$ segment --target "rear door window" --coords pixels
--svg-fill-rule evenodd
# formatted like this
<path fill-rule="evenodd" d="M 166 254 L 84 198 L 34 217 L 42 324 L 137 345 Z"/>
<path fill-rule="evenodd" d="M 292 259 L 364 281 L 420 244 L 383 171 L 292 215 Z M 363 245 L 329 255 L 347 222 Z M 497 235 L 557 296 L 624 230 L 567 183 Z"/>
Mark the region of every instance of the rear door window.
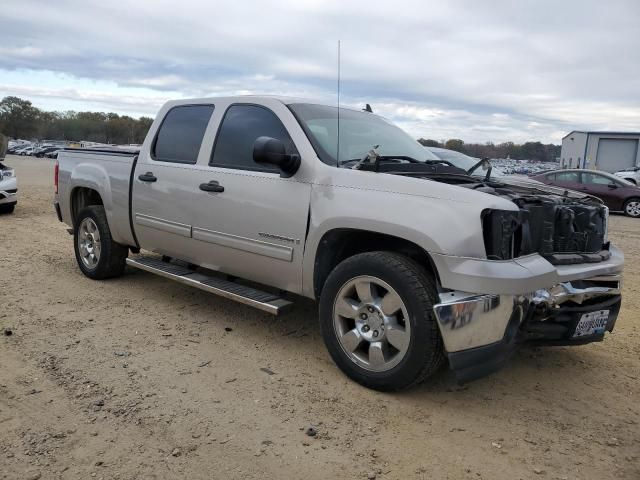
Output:
<path fill-rule="evenodd" d="M 278 139 L 284 143 L 287 153 L 297 153 L 293 142 L 281 121 L 271 110 L 261 106 L 244 104 L 246 105 L 233 105 L 229 107 L 225 114 L 217 136 L 210 164 L 212 166 L 237 169 L 270 172 L 280 172 L 276 166 L 257 164 L 253 159 L 253 149 L 255 140 L 259 137 L 266 136 Z"/>
<path fill-rule="evenodd" d="M 563 183 L 578 183 L 578 172 L 559 172 L 552 174 L 549 176 L 552 181 Z"/>
<path fill-rule="evenodd" d="M 608 185 L 615 182 L 613 180 L 605 176 L 592 173 L 582 173 L 582 184 L 601 185 Z"/>
<path fill-rule="evenodd" d="M 152 150 L 152 159 L 159 161 L 189 164 L 195 164 L 198 156 L 204 134 L 214 109 L 214 105 L 186 105 L 172 108 L 165 117 L 158 131 Z"/>

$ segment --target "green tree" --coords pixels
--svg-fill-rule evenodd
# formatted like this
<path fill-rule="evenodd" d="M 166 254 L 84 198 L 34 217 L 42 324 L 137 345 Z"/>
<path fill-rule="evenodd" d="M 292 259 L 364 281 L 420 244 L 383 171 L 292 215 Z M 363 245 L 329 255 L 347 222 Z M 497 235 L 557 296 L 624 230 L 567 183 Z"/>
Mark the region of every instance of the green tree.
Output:
<path fill-rule="evenodd" d="M 435 140 L 421 138 L 417 141 L 424 146 L 429 147 L 442 147 L 441 143 Z"/>
<path fill-rule="evenodd" d="M 444 148 L 445 148 L 456 151 L 465 153 L 465 145 L 463 140 L 459 139 L 450 139 L 445 142 Z"/>
<path fill-rule="evenodd" d="M 0 102 L 0 129 L 7 135 L 14 138 L 30 138 L 38 131 L 38 124 L 39 110 L 33 106 L 31 102 L 14 96 L 6 96 Z"/>

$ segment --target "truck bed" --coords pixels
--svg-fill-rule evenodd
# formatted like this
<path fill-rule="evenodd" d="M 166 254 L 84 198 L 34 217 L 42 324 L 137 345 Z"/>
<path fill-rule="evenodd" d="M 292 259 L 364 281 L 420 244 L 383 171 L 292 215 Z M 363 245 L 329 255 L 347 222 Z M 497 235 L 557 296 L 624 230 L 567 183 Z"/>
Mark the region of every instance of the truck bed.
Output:
<path fill-rule="evenodd" d="M 75 190 L 84 188 L 96 190 L 100 195 L 105 208 L 113 239 L 117 242 L 126 245 L 137 245 L 131 224 L 130 209 L 132 177 L 139 152 L 138 148 L 102 148 L 98 149 L 88 148 L 64 149 L 58 156 L 59 172 L 59 193 L 58 197 L 62 221 L 72 227 L 73 223 L 72 207 Z"/>

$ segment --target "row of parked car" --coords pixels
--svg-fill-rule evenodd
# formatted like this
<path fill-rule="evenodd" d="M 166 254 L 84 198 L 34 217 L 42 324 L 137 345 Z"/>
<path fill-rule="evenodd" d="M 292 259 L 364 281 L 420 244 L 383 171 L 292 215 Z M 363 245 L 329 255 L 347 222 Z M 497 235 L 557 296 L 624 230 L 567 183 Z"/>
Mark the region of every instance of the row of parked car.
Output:
<path fill-rule="evenodd" d="M 58 145 L 45 145 L 35 146 L 31 144 L 26 145 L 22 144 L 23 145 L 17 145 L 12 147 L 7 150 L 7 153 L 16 155 L 25 156 L 34 156 L 40 158 L 44 157 L 51 158 L 57 158 L 59 151 L 63 149 Z"/>
<path fill-rule="evenodd" d="M 619 171 L 614 174 L 598 171 L 578 169 L 552 170 L 534 172 L 529 174 L 528 179 L 531 183 L 538 182 L 588 194 L 600 198 L 610 211 L 622 212 L 628 216 L 636 218 L 640 217 L 640 188 L 638 184 L 640 180 L 640 168 Z M 427 147 L 431 152 L 439 158 L 450 162 L 456 166 L 466 169 L 471 167 L 480 160 L 461 153 L 441 148 Z M 494 168 L 490 176 L 500 181 L 500 177 L 505 178 L 510 172 L 501 171 Z"/>

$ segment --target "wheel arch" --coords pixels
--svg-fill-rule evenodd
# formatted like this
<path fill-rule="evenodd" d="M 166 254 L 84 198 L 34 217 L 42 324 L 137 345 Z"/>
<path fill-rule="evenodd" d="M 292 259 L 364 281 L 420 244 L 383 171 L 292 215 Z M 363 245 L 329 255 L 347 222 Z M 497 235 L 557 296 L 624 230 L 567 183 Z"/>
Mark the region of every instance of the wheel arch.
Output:
<path fill-rule="evenodd" d="M 84 208 L 91 205 L 100 205 L 104 206 L 104 202 L 100 193 L 96 190 L 92 188 L 83 186 L 77 186 L 72 189 L 70 196 L 70 202 L 72 221 L 74 227 L 80 211 Z"/>
<path fill-rule="evenodd" d="M 333 269 L 342 261 L 354 255 L 372 251 L 389 251 L 402 254 L 414 260 L 434 276 L 435 281 L 439 284 L 438 272 L 432 258 L 426 250 L 410 240 L 384 233 L 369 230 L 346 228 L 335 228 L 324 233 L 320 240 L 316 250 L 313 266 L 313 280 L 312 293 L 315 298 L 319 298 L 327 278 Z"/>

